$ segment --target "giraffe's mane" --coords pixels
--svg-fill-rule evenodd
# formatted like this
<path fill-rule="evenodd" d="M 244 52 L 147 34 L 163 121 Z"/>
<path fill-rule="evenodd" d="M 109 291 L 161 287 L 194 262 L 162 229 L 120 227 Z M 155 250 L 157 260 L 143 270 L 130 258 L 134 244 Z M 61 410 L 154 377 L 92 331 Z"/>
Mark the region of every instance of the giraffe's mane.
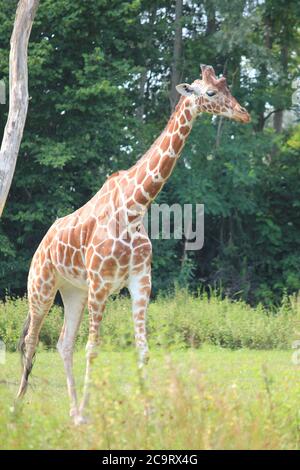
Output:
<path fill-rule="evenodd" d="M 148 150 L 140 157 L 130 169 L 134 167 L 139 164 L 146 159 L 151 151 L 157 146 L 159 142 L 163 137 L 170 126 L 174 120 L 181 106 L 185 100 L 188 100 L 188 98 L 184 96 L 181 96 L 176 106 L 167 123 L 164 129 L 163 130 L 155 140 Z"/>

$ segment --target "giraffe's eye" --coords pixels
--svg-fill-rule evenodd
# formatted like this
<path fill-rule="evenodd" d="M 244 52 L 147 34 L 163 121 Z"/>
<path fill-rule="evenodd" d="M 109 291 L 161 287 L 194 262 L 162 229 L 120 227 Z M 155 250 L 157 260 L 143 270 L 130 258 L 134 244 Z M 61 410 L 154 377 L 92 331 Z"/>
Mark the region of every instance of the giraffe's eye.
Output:
<path fill-rule="evenodd" d="M 217 92 L 212 90 L 209 90 L 205 93 L 210 97 L 211 97 L 215 96 Z"/>

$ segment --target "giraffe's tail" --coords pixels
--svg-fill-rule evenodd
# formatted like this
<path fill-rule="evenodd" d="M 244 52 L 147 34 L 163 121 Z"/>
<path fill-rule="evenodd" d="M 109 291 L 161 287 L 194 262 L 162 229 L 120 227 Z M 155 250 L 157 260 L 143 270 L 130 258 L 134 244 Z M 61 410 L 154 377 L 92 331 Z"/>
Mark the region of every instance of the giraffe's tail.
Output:
<path fill-rule="evenodd" d="M 27 388 L 28 382 L 28 378 L 32 369 L 34 356 L 34 354 L 29 361 L 26 355 L 26 345 L 25 340 L 29 330 L 31 318 L 29 312 L 24 324 L 22 333 L 18 343 L 18 351 L 20 352 L 23 371 L 20 387 L 18 393 L 17 397 L 22 397 L 25 393 Z"/>

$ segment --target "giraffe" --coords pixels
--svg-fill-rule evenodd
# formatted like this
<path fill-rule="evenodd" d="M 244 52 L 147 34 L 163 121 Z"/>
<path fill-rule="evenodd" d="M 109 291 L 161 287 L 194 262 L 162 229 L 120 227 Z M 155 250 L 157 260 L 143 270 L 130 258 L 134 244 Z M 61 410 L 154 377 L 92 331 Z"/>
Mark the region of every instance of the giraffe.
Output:
<path fill-rule="evenodd" d="M 142 216 L 163 187 L 170 176 L 191 131 L 195 118 L 203 112 L 224 116 L 239 122 L 248 123 L 251 117 L 230 93 L 225 77 L 217 78 L 212 66 L 201 65 L 202 77 L 191 84 L 184 83 L 177 86 L 177 90 L 181 96 L 176 108 L 163 131 L 150 148 L 131 168 L 117 172 L 110 176 L 95 196 L 83 206 L 71 214 L 55 221 L 42 240 L 33 257 L 28 278 L 28 293 L 29 311 L 20 342 L 20 347 L 23 359 L 23 369 L 18 397 L 24 396 L 42 323 L 59 290 L 64 306 L 64 321 L 57 347 L 64 364 L 70 401 L 70 414 L 76 425 L 86 422 L 85 409 L 88 403 L 91 366 L 97 354 L 99 339 L 99 329 L 108 296 L 126 286 L 131 296 L 135 339 L 140 367 L 148 361 L 148 348 L 146 334 L 146 314 L 151 288 L 151 262 L 152 254 L 151 243 L 141 222 Z M 73 371 L 73 350 L 76 337 L 86 304 L 88 306 L 89 322 L 89 333 L 86 349 L 86 369 L 82 401 L 78 402 Z"/>

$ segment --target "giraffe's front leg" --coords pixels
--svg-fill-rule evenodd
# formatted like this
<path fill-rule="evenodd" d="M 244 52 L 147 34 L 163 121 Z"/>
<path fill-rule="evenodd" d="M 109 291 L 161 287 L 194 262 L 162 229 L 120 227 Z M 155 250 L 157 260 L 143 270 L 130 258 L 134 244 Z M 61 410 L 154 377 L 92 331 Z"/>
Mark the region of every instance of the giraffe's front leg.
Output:
<path fill-rule="evenodd" d="M 141 367 L 149 361 L 149 352 L 146 331 L 146 314 L 150 296 L 151 288 L 151 268 L 148 264 L 145 270 L 144 265 L 142 270 L 136 274 L 132 274 L 130 277 L 128 286 L 132 300 L 132 308 L 135 336 L 135 340 L 139 358 L 139 367 Z"/>

